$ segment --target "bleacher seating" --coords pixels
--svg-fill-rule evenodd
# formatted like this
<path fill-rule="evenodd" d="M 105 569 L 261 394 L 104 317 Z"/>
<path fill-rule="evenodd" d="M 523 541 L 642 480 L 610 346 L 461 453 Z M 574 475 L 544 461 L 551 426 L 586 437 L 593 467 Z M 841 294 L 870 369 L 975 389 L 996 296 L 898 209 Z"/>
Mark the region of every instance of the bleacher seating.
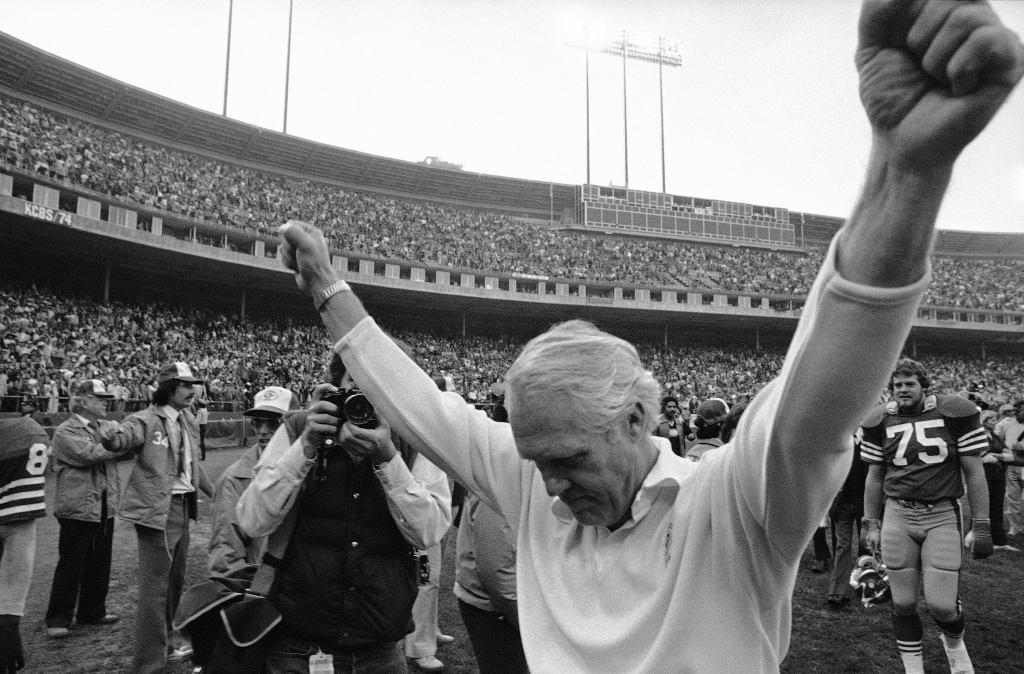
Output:
<path fill-rule="evenodd" d="M 217 410 L 241 412 L 251 401 L 252 394 L 270 384 L 292 387 L 304 402 L 321 379 L 331 344 L 319 325 L 288 320 L 247 320 L 196 307 L 117 302 L 107 303 L 7 283 L 0 290 L 0 411 L 15 411 L 20 395 L 37 397 L 41 411 L 66 409 L 68 392 L 80 379 L 97 378 L 128 388 L 125 412 L 147 403 L 158 367 L 172 360 L 187 361 L 206 382 Z M 753 350 L 670 343 L 667 350 L 659 344 L 642 343 L 637 346 L 643 360 L 666 389 L 701 400 L 715 395 L 733 400 L 754 394 L 779 370 L 785 353 L 780 349 Z M 411 345 L 422 368 L 432 374 L 451 375 L 466 400 L 483 404 L 489 400 L 491 385 L 501 379 L 524 343 L 517 338 L 429 333 L 395 329 L 391 332 Z M 932 373 L 938 392 L 958 392 L 980 385 L 983 397 L 995 402 L 1024 398 L 1024 357 L 997 356 L 984 360 L 958 355 L 925 355 L 921 358 Z"/>

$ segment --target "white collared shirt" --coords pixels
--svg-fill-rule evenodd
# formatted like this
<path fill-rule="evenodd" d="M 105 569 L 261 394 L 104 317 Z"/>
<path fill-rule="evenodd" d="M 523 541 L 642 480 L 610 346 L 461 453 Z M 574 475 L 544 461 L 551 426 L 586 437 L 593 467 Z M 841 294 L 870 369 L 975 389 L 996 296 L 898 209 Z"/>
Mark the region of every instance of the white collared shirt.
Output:
<path fill-rule="evenodd" d="M 697 672 L 704 673 L 776 672 L 789 647 L 792 596 L 801 555 L 849 470 L 853 432 L 874 405 L 908 334 L 931 271 L 909 287 L 887 288 L 860 285 L 840 276 L 835 267 L 838 240 L 833 243 L 805 306 L 781 373 L 750 402 L 731 442 L 694 463 L 673 454 L 665 440 L 658 442 L 659 456 L 632 505 L 631 519 L 618 530 L 578 524 L 548 493 L 536 464 L 520 459 L 509 424 L 495 423 L 453 393 L 443 393 L 367 316 L 334 346 L 371 403 L 403 437 L 503 516 L 517 535 L 517 585 L 522 639 L 530 669 L 534 674 L 585 672 Z M 821 409 L 829 410 L 828 423 L 822 423 Z"/>
<path fill-rule="evenodd" d="M 168 404 L 161 408 L 168 418 L 167 429 L 170 441 L 177 444 L 183 454 L 184 464 L 184 471 L 176 476 L 172 488 L 173 495 L 195 492 L 192 479 L 192 464 L 191 443 L 188 433 L 178 421 L 178 417 L 181 412 Z"/>

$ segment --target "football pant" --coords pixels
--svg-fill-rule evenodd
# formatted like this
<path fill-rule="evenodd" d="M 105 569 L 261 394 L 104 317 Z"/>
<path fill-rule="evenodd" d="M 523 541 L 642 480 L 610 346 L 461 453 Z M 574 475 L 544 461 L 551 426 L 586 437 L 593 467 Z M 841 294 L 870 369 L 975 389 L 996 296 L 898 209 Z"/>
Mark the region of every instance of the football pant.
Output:
<path fill-rule="evenodd" d="M 887 504 L 882 530 L 882 559 L 888 568 L 895 612 L 900 615 L 907 615 L 916 610 L 918 599 L 918 582 L 923 578 L 925 600 L 933 616 L 940 620 L 949 621 L 956 619 L 958 611 L 959 572 L 963 556 L 958 510 L 951 504 L 941 504 L 929 509 L 911 509 L 890 500 Z"/>

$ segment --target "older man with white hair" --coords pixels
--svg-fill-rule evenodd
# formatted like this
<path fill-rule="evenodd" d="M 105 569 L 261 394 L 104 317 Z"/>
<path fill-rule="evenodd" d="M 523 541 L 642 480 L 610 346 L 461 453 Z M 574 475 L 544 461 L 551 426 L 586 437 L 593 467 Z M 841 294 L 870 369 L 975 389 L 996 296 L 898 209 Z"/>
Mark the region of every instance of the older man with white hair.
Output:
<path fill-rule="evenodd" d="M 937 213 L 959 153 L 986 125 L 1024 73 L 1024 48 L 985 2 L 865 0 L 856 59 L 861 81 L 860 94 L 873 129 L 871 157 L 862 198 L 827 252 L 781 372 L 750 402 L 729 445 L 694 463 L 673 455 L 667 441 L 651 436 L 659 410 L 659 388 L 631 345 L 578 320 L 559 325 L 531 341 L 507 373 L 509 425 L 494 422 L 451 393 L 444 393 L 389 341 L 334 269 L 323 236 L 309 224 L 292 221 L 283 227 L 282 258 L 338 343 L 334 346 L 372 404 L 414 447 L 501 513 L 517 534 L 519 607 L 524 649 L 532 672 L 776 672 L 789 647 L 792 593 L 802 552 L 847 474 L 854 430 L 873 406 L 904 343 L 930 277 L 928 257 Z M 821 409 L 829 409 L 829 423 L 821 423 Z"/>
<path fill-rule="evenodd" d="M 119 457 L 102 446 L 99 421 L 106 418 L 108 404 L 113 398 L 100 380 L 88 379 L 75 386 L 70 404 L 72 415 L 54 430 L 51 464 L 55 476 L 54 514 L 60 524 L 59 559 L 54 574 L 49 603 L 45 619 L 48 635 L 54 639 L 68 636 L 73 617 L 80 624 L 102 625 L 117 622 L 118 616 L 107 613 L 105 604 L 109 586 L 115 513 L 118 500 L 118 483 L 116 470 L 110 463 Z"/>

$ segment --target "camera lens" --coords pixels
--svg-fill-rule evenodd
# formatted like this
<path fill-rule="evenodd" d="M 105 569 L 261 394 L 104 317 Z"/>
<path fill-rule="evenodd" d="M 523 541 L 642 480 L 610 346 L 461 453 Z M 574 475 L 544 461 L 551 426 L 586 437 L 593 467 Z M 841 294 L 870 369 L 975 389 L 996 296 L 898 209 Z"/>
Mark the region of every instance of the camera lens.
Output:
<path fill-rule="evenodd" d="M 365 428 L 376 428 L 376 418 L 374 409 L 368 400 L 362 393 L 353 391 L 344 402 L 344 415 L 347 420 L 357 426 Z"/>

